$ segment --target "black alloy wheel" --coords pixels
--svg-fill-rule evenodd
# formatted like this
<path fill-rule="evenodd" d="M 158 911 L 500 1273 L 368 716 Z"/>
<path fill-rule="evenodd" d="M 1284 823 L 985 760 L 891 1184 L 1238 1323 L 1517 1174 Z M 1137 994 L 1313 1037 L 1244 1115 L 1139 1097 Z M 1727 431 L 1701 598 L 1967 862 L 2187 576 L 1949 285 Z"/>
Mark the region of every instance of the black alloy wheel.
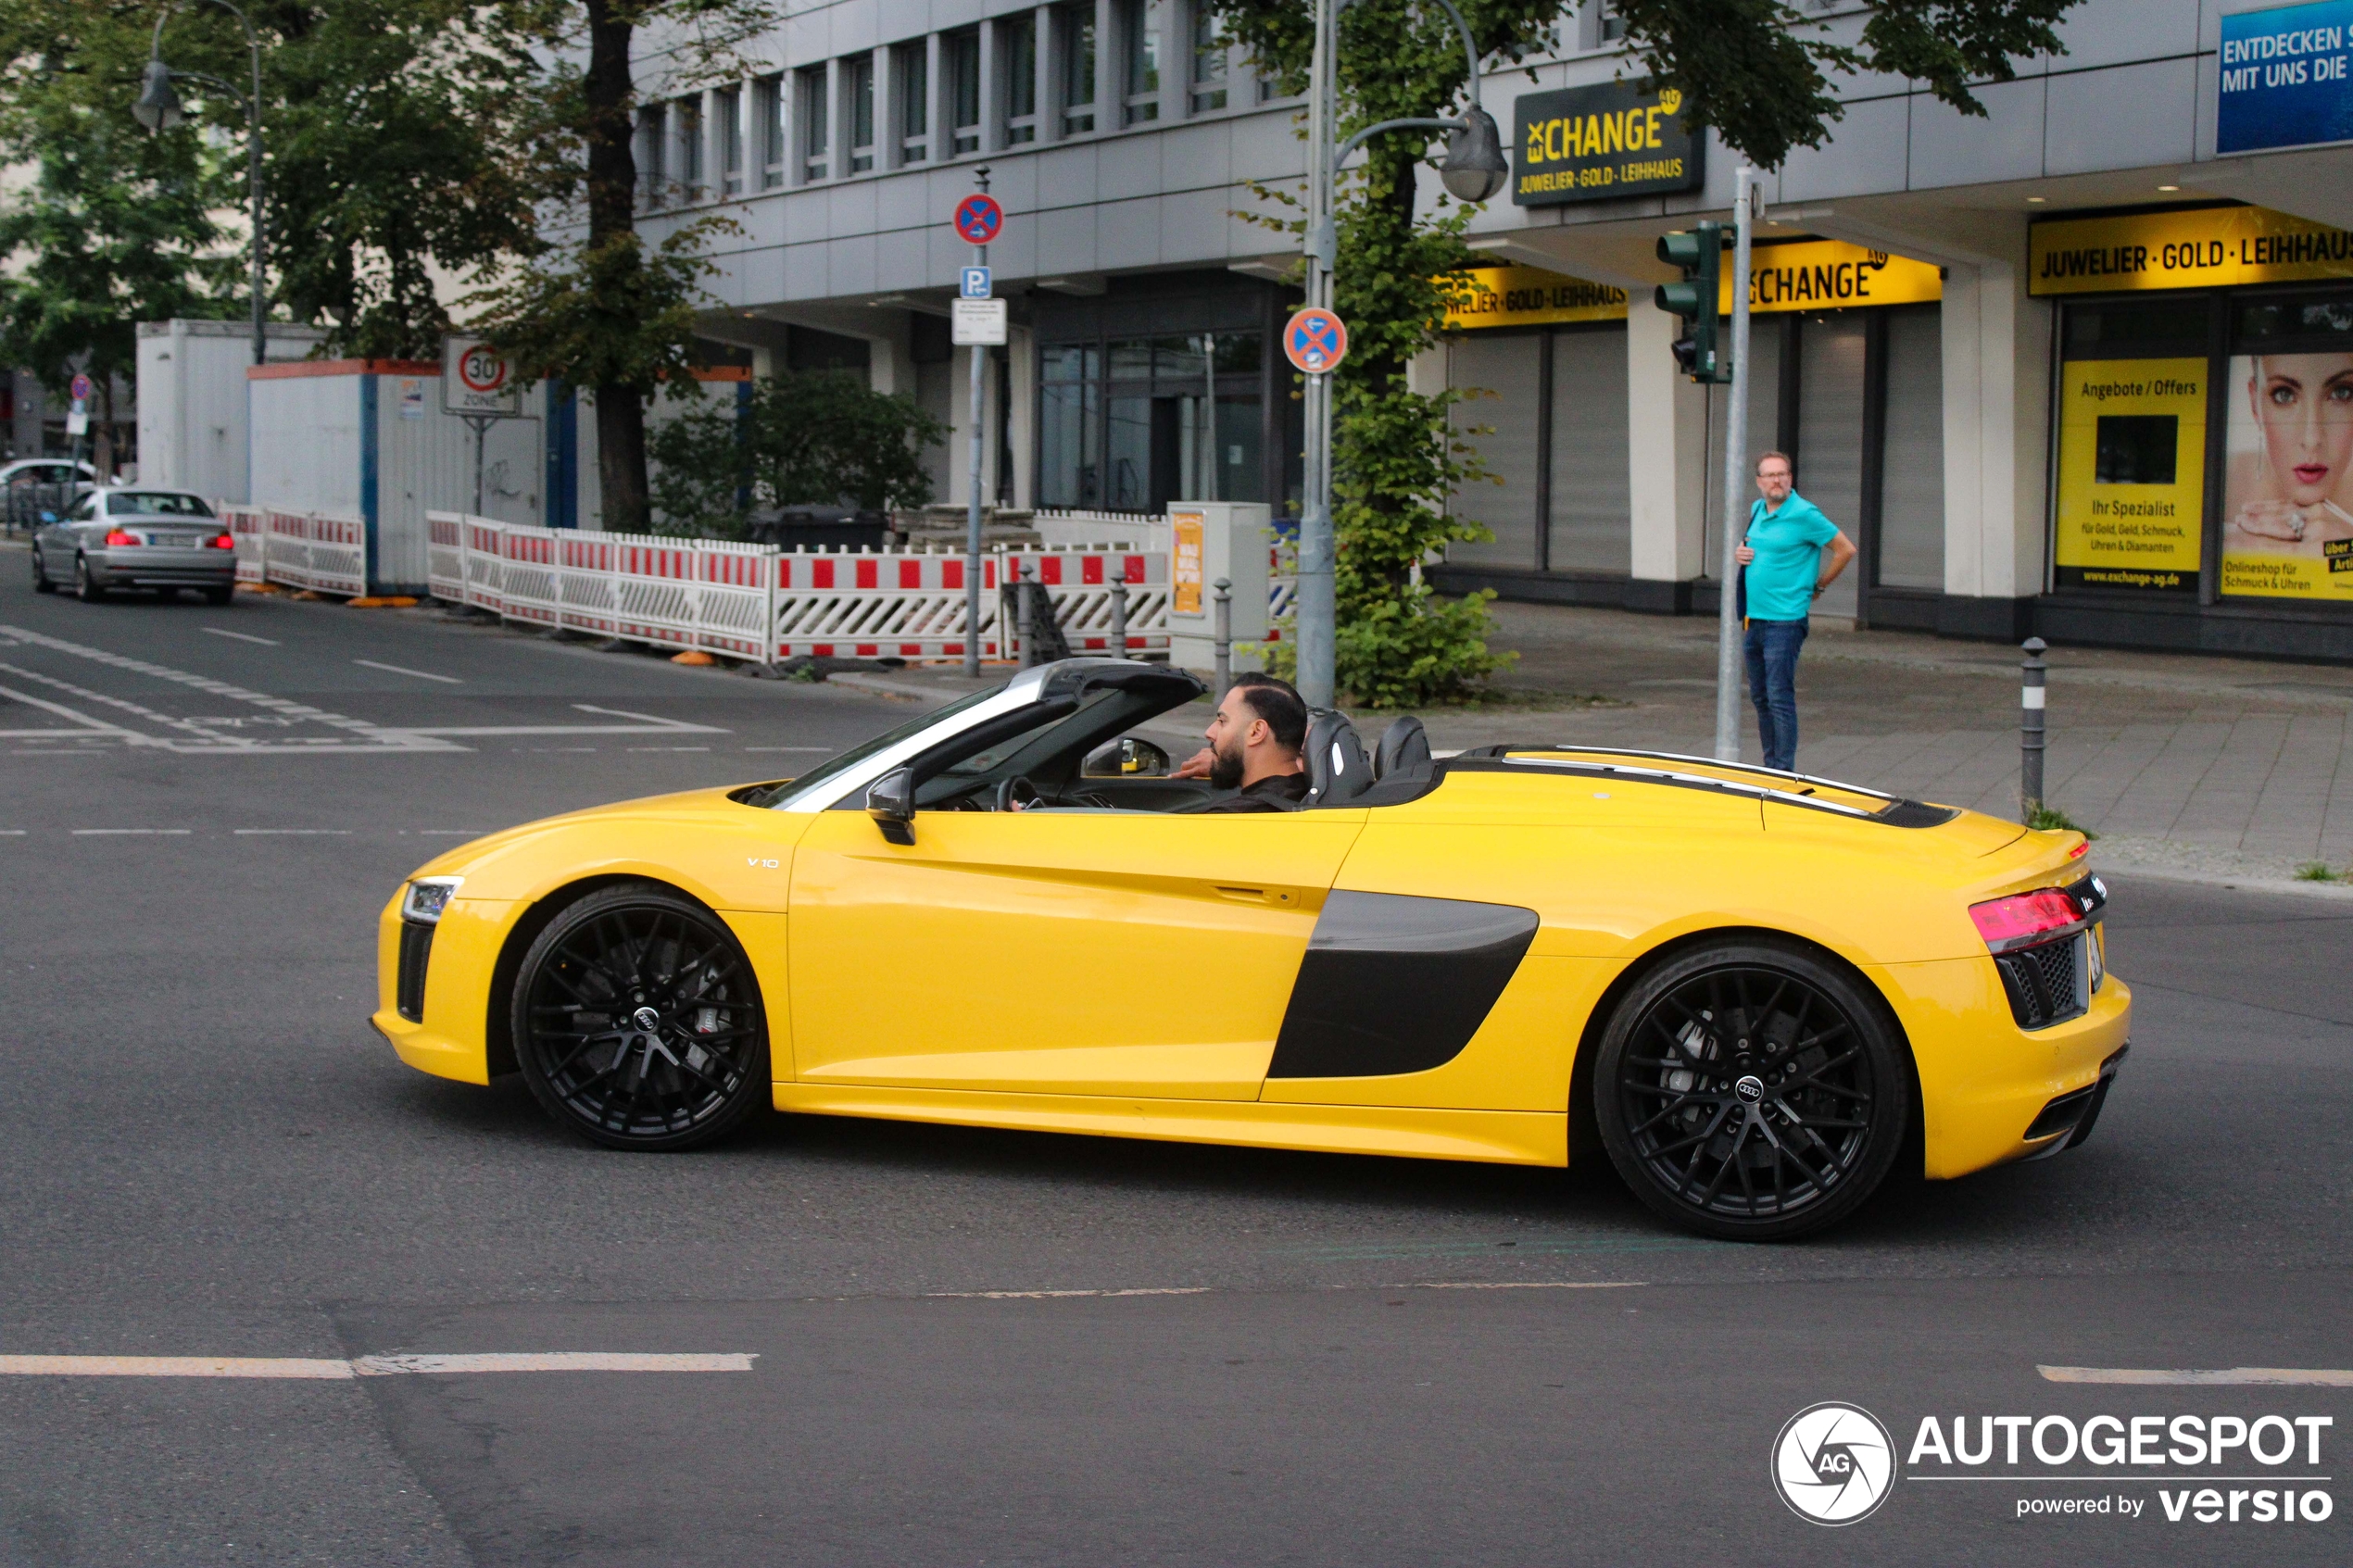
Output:
<path fill-rule="evenodd" d="M 32 586 L 36 593 L 54 594 L 57 590 L 57 585 L 49 577 L 43 553 L 36 544 L 31 550 Z"/>
<path fill-rule="evenodd" d="M 598 890 L 560 911 L 532 943 L 518 970 L 510 1014 L 519 1066 L 535 1098 L 560 1124 L 607 1148 L 647 1151 L 679 1150 L 711 1143 L 772 1097 L 764 1019 L 755 978 L 741 947 L 709 911 L 657 884 L 635 882 Z"/>
<path fill-rule="evenodd" d="M 92 579 L 85 558 L 77 556 L 74 568 L 75 596 L 85 604 L 102 602 L 107 596 L 107 589 Z"/>
<path fill-rule="evenodd" d="M 1908 1051 L 1883 1000 L 1809 950 L 1754 939 L 1712 944 L 1682 953 L 1647 975 L 1628 994 L 1613 1017 L 1595 1060 L 1593 1106 L 1612 1162 L 1640 1198 L 1663 1216 L 1701 1234 L 1730 1239 L 1782 1240 L 1818 1230 L 1849 1216 L 1881 1185 L 1906 1138 L 1911 1108 Z"/>

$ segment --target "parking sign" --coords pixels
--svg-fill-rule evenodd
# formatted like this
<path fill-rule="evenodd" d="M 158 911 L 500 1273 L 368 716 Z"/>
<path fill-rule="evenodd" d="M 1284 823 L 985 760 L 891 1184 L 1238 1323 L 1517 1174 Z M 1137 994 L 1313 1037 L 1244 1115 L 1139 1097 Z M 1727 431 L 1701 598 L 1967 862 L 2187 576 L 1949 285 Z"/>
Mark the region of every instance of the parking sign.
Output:
<path fill-rule="evenodd" d="M 992 272 L 990 268 L 984 266 L 968 266 L 960 270 L 960 296 L 966 299 L 988 299 L 993 297 Z"/>

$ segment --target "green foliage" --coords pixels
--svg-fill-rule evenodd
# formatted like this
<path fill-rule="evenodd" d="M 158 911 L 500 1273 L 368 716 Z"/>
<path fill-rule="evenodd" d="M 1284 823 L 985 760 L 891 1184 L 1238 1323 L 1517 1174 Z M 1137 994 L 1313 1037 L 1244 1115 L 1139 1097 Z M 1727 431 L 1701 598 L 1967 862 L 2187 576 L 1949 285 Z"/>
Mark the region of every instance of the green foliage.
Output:
<path fill-rule="evenodd" d="M 2032 831 L 2071 831 L 2082 834 L 2087 841 L 2095 840 L 2098 835 L 2076 823 L 2060 809 L 2046 803 L 2037 802 L 2033 806 L 2024 825 Z"/>
<path fill-rule="evenodd" d="M 932 498 L 932 483 L 921 461 L 924 448 L 945 442 L 949 431 L 905 395 L 875 393 L 862 378 L 828 370 L 749 383 L 745 397 L 723 410 L 705 402 L 658 425 L 649 434 L 653 505 L 659 531 L 717 537 L 744 537 L 751 510 L 794 505 L 847 505 L 870 510 L 923 506 Z"/>
<path fill-rule="evenodd" d="M 1692 123 L 1707 125 L 1760 168 L 1779 168 L 1794 146 L 1819 147 L 1843 111 L 1828 73 L 1881 72 L 1912 80 L 1963 114 L 1985 116 L 1969 83 L 2012 81 L 2017 58 L 2064 54 L 2055 25 L 2078 0 L 1877 0 L 1855 44 L 1839 44 L 1825 34 L 1836 24 L 1805 15 L 1785 0 L 1618 0 L 1614 12 L 1624 23 L 1629 50 L 1658 85 L 1681 91 Z"/>
<path fill-rule="evenodd" d="M 2313 882 L 2331 883 L 2342 880 L 2339 872 L 2323 861 L 2310 861 L 2300 865 L 2294 873 L 2295 880 Z"/>
<path fill-rule="evenodd" d="M 519 366 L 525 386 L 544 374 L 605 391 L 651 397 L 666 380 L 686 377 L 697 365 L 694 327 L 698 306 L 708 297 L 700 281 L 718 270 L 704 251 L 709 234 L 736 230 L 732 220 L 709 216 L 651 245 L 632 228 L 603 238 L 551 245 L 464 300 L 484 336 Z"/>

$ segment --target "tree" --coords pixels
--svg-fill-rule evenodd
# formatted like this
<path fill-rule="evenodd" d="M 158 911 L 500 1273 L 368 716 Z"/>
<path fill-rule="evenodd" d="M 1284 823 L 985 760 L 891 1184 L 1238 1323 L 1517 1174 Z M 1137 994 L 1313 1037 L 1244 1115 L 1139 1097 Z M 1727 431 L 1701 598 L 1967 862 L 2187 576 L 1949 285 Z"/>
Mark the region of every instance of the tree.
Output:
<path fill-rule="evenodd" d="M 655 29 L 666 47 L 662 69 L 673 90 L 741 74 L 740 42 L 773 20 L 767 0 L 583 0 L 576 13 L 562 6 L 547 39 L 570 50 L 585 44 L 585 70 L 558 72 L 549 87 L 548 133 L 541 144 L 546 190 L 573 232 L 527 254 L 516 270 L 475 297 L 485 335 L 530 374 L 560 378 L 590 390 L 597 420 L 599 479 L 606 526 L 620 531 L 643 530 L 648 518 L 645 406 L 665 379 L 683 376 L 695 364 L 694 316 L 704 296 L 699 279 L 715 270 L 701 253 L 710 235 L 736 227 L 729 220 L 707 215 L 648 246 L 634 227 L 639 182 L 632 144 L 636 96 L 631 56 L 639 29 Z"/>
<path fill-rule="evenodd" d="M 923 464 L 923 449 L 945 442 L 949 430 L 906 395 L 875 393 L 862 377 L 824 370 L 749 383 L 738 404 L 724 412 L 706 406 L 667 419 L 650 435 L 653 507 L 661 531 L 732 538 L 747 536 L 751 510 L 797 505 L 849 506 L 868 511 L 919 507 L 932 499 L 932 482 Z"/>
<path fill-rule="evenodd" d="M 11 158 L 32 166 L 32 180 L 0 213 L 0 258 L 14 273 L 0 289 L 0 362 L 27 368 L 60 395 L 76 371 L 88 372 L 97 387 L 98 466 L 109 465 L 116 425 L 113 382 L 136 374 L 136 322 L 176 316 L 220 316 L 235 309 L 236 260 L 209 254 L 218 236 L 208 214 L 206 152 L 194 136 L 152 140 L 130 119 L 127 95 L 109 116 L 92 103 L 89 83 L 115 74 L 104 47 L 85 48 L 57 18 L 27 6 L 0 6 L 0 144 Z"/>

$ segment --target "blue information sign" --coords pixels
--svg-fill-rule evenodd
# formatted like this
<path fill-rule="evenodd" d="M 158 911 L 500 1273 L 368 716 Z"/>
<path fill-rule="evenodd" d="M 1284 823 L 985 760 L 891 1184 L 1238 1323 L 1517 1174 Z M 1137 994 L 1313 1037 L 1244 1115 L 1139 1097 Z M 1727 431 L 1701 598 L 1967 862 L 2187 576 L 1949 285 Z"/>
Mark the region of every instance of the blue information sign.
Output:
<path fill-rule="evenodd" d="M 988 299 L 992 297 L 992 270 L 984 266 L 969 266 L 960 270 L 960 296 L 968 299 Z"/>
<path fill-rule="evenodd" d="M 2221 15 L 2217 149 L 2220 154 L 2353 140 L 2353 0 L 2318 0 L 2312 3 Z"/>

